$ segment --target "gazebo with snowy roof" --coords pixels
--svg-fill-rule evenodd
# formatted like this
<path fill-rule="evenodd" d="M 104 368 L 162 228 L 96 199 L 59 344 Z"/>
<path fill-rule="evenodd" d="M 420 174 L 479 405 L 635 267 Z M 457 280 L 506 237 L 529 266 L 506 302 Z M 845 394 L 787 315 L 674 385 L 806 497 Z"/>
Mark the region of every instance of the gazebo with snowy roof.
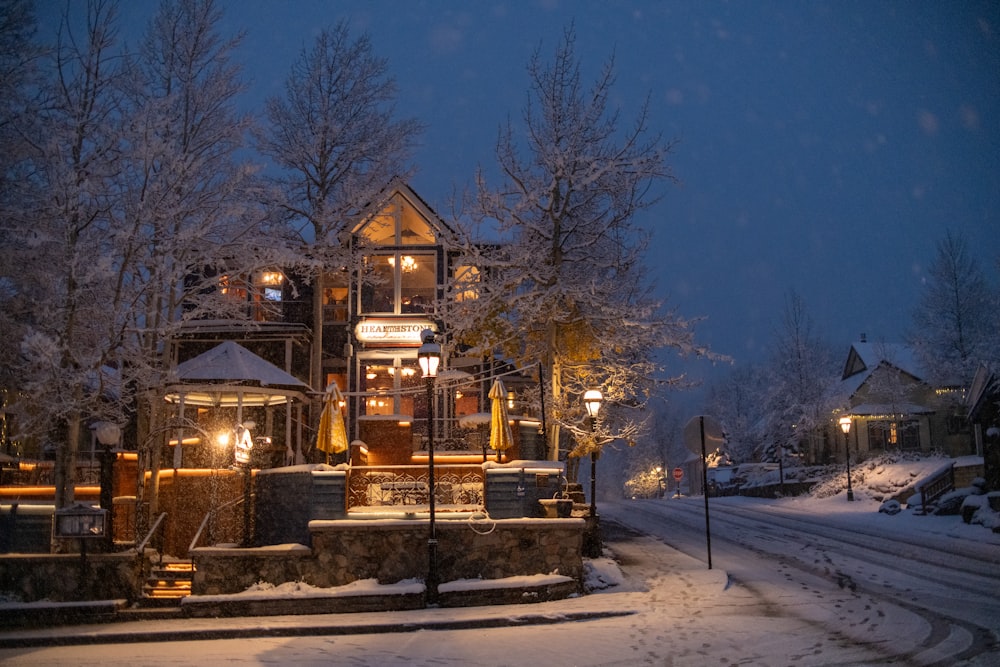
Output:
<path fill-rule="evenodd" d="M 213 409 L 236 408 L 235 424 L 243 424 L 245 408 L 272 408 L 285 405 L 285 440 L 288 458 L 292 458 L 293 422 L 302 423 L 302 404 L 308 400 L 310 386 L 233 341 L 226 341 L 200 355 L 178 365 L 171 371 L 164 395 L 165 401 L 178 405 L 178 416 L 183 419 L 186 406 Z M 302 460 L 300 430 L 295 435 L 294 457 L 298 463 Z M 270 414 L 265 427 L 268 436 L 272 427 Z M 175 451 L 175 461 L 179 461 L 179 451 Z"/>

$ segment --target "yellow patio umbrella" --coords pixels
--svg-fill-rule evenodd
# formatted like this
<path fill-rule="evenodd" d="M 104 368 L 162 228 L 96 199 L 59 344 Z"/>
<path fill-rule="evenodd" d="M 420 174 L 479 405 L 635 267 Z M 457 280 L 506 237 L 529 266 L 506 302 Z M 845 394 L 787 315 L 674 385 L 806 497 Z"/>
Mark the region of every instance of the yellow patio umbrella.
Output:
<path fill-rule="evenodd" d="M 345 452 L 348 448 L 347 436 L 341 407 L 344 398 L 335 381 L 327 387 L 324 397 L 324 407 L 321 414 L 317 437 L 317 448 L 327 454 L 327 461 L 330 454 Z"/>
<path fill-rule="evenodd" d="M 514 445 L 506 407 L 507 393 L 501 380 L 496 378 L 488 395 L 491 400 L 490 438 L 491 448 L 497 451 L 497 461 L 501 461 L 501 452 L 508 450 Z"/>

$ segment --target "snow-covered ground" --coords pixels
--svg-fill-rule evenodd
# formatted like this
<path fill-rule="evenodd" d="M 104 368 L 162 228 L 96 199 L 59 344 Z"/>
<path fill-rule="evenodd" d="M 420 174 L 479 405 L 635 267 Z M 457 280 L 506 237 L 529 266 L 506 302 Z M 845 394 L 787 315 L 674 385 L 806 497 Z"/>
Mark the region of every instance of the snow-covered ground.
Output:
<path fill-rule="evenodd" d="M 246 634 L 239 639 L 130 643 L 0 650 L 0 664 L 184 665 L 226 662 L 238 664 L 463 665 L 870 665 L 1000 665 L 1000 535 L 981 525 L 966 524 L 960 516 L 918 516 L 907 508 L 894 515 L 879 513 L 885 488 L 909 479 L 915 467 L 937 463 L 882 463 L 853 479 L 856 502 L 849 502 L 833 480 L 812 497 L 765 500 L 736 497 L 709 500 L 717 532 L 712 542 L 713 568 L 707 568 L 704 538 L 698 531 L 703 497 L 599 504 L 608 537 L 605 557 L 588 562 L 591 594 L 557 602 L 512 606 L 365 614 L 170 621 L 186 631 L 221 629 Z M 927 564 L 915 544 L 953 550 L 952 563 Z M 135 631 L 169 630 L 168 622 L 129 623 Z M 300 587 L 294 592 L 258 588 L 247 595 L 312 594 Z M 94 635 L 123 629 L 93 625 L 85 631 Z M 956 573 L 945 582 L 940 575 L 951 564 Z M 794 529 L 802 520 L 814 524 L 811 530 Z M 886 543 L 900 545 L 896 553 L 884 553 Z M 604 616 L 591 620 L 573 620 L 597 613 Z M 871 543 L 873 556 L 867 561 L 866 543 Z M 635 533 L 614 525 L 634 526 Z"/>

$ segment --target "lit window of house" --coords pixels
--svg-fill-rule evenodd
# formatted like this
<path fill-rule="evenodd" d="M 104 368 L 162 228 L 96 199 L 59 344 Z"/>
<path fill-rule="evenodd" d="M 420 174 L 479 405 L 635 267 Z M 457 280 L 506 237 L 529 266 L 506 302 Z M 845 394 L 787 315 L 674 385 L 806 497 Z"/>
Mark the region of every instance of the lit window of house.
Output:
<path fill-rule="evenodd" d="M 224 297 L 240 302 L 247 301 L 248 291 L 246 282 L 230 275 L 223 275 L 219 277 L 219 291 Z"/>
<path fill-rule="evenodd" d="M 218 278 L 219 292 L 226 300 L 239 305 L 241 311 L 257 322 L 281 320 L 282 314 L 281 304 L 284 298 L 285 276 L 279 271 L 262 271 L 255 274 L 252 281 L 226 273 Z"/>
<path fill-rule="evenodd" d="M 915 420 L 892 421 L 888 420 L 870 420 L 868 426 L 869 448 L 874 449 L 888 450 L 895 449 L 919 449 L 919 423 Z"/>
<path fill-rule="evenodd" d="M 423 394 L 419 390 L 422 386 L 422 380 L 416 361 L 412 359 L 395 358 L 382 361 L 365 361 L 359 366 L 365 380 L 364 415 L 392 415 L 397 414 L 414 415 L 416 407 L 425 412 Z"/>
<path fill-rule="evenodd" d="M 365 223 L 359 234 L 363 243 L 375 251 L 365 258 L 365 273 L 361 290 L 361 314 L 389 314 L 398 315 L 428 312 L 436 296 L 437 280 L 437 252 L 434 248 L 435 236 L 429 224 L 403 198 L 395 198 L 378 214 Z"/>
<path fill-rule="evenodd" d="M 466 265 L 460 265 L 455 267 L 454 272 L 454 297 L 456 301 L 463 301 L 474 300 L 478 298 L 480 286 L 480 272 L 477 267 Z"/>
<path fill-rule="evenodd" d="M 254 321 L 276 321 L 281 320 L 284 283 L 284 275 L 276 271 L 262 271 L 255 275 L 253 283 L 253 300 L 252 317 Z"/>
<path fill-rule="evenodd" d="M 343 323 L 348 321 L 349 317 L 348 299 L 349 289 L 348 274 L 346 270 L 324 273 L 323 284 L 323 295 L 324 323 Z"/>

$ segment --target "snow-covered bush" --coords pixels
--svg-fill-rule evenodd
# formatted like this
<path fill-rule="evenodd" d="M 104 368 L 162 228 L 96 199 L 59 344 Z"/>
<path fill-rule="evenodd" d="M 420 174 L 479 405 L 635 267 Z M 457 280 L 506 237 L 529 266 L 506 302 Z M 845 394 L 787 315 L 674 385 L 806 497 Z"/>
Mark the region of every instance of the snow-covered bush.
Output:
<path fill-rule="evenodd" d="M 941 515 L 958 515 L 962 510 L 964 501 L 969 497 L 982 495 L 983 489 L 973 486 L 953 490 L 945 494 L 938 499 L 935 504 L 934 514 Z"/>
<path fill-rule="evenodd" d="M 901 506 L 899 502 L 895 500 L 890 500 L 882 503 L 879 509 L 879 513 L 885 513 L 889 515 L 893 515 L 897 514 L 902 510 Z"/>
<path fill-rule="evenodd" d="M 971 515 L 968 522 L 977 525 L 981 525 L 991 530 L 996 533 L 1000 533 L 1000 512 L 992 508 L 996 506 L 1000 506 L 1000 492 L 992 492 L 985 495 L 967 497 L 966 502 L 970 504 L 968 506 L 971 511 Z M 963 518 L 965 510 L 963 504 Z"/>

